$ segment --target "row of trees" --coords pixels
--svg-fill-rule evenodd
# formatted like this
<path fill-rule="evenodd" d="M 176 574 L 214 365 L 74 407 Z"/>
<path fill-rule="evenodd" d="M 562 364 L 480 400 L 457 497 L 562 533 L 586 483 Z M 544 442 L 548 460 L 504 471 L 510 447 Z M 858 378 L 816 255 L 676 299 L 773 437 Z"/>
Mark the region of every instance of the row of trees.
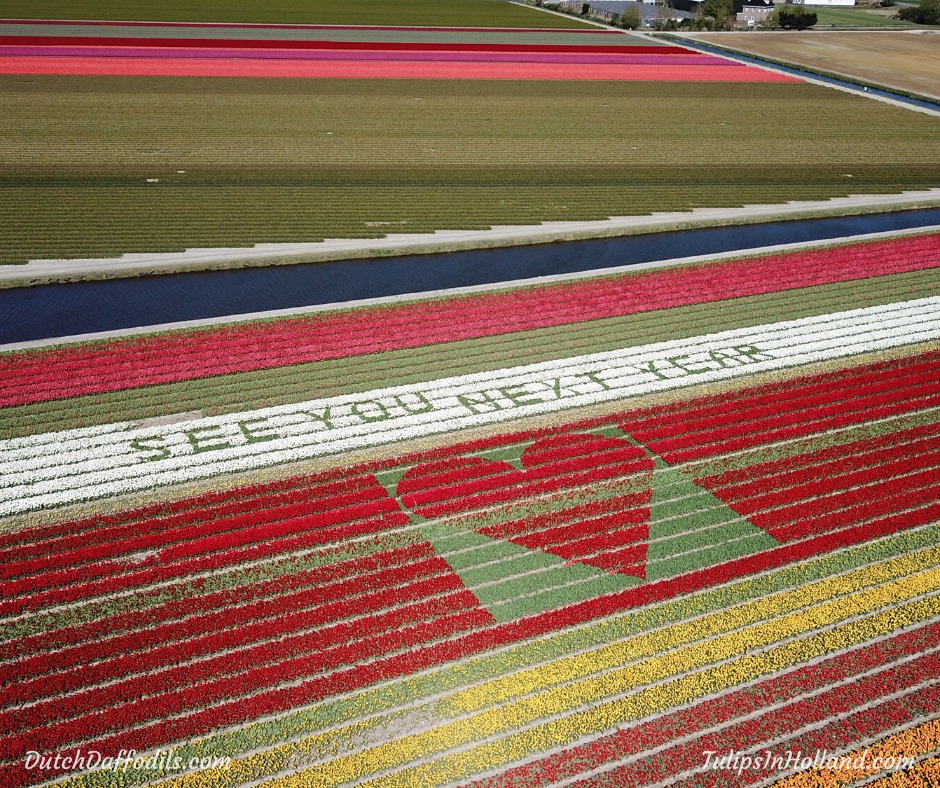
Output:
<path fill-rule="evenodd" d="M 921 0 L 920 5 L 916 7 L 905 7 L 900 10 L 899 15 L 901 19 L 919 24 L 940 25 L 940 0 Z"/>

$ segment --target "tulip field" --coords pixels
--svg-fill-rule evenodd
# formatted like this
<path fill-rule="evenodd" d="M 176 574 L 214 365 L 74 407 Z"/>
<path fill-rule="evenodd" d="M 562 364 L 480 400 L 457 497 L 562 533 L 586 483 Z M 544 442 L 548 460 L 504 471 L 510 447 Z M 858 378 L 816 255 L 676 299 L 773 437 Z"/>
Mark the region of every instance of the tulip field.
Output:
<path fill-rule="evenodd" d="M 6 786 L 211 788 L 261 786 L 760 786 L 937 785 L 940 764 L 940 232 L 912 233 L 558 282 L 10 351 L 0 354 L 0 763 Z"/>
<path fill-rule="evenodd" d="M 699 787 L 940 786 L 940 229 L 925 228 L 440 293 L 37 342 L 0 349 L 0 788 L 426 788 Z M 419 233 L 925 190 L 940 185 L 940 143 L 936 117 L 635 34 L 496 0 L 149 2 L 8 0 L 0 14 L 0 266 L 52 258 L 77 260 L 134 253 Z"/>
<path fill-rule="evenodd" d="M 616 216 L 923 190 L 940 185 L 940 144 L 934 117 L 807 83 L 774 71 L 683 48 L 656 38 L 583 25 L 580 21 L 503 2 L 436 3 L 466 10 L 464 25 L 426 27 L 421 21 L 390 26 L 382 12 L 352 22 L 342 16 L 367 2 L 356 0 L 330 24 L 286 24 L 266 20 L 198 21 L 81 21 L 80 7 L 57 20 L 0 19 L 0 102 L 7 122 L 0 136 L 0 265 L 34 260 L 105 258 L 132 253 L 364 238 L 555 221 L 600 220 Z M 419 21 L 433 4 L 424 0 L 410 4 Z M 482 26 L 486 6 L 501 9 Z M 527 14 L 532 27 L 518 29 Z"/>

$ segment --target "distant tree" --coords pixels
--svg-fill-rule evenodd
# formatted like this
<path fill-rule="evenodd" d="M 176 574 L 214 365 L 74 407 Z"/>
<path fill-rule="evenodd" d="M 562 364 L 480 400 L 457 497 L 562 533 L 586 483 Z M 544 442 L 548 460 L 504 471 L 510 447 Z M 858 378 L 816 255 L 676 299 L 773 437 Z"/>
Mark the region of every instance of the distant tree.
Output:
<path fill-rule="evenodd" d="M 624 8 L 621 18 L 620 23 L 623 28 L 633 30 L 639 29 L 642 26 L 643 18 L 638 6 L 632 5 Z"/>
<path fill-rule="evenodd" d="M 590 4 L 588 3 L 582 3 L 581 14 L 582 15 L 586 16 L 590 11 Z"/>
<path fill-rule="evenodd" d="M 727 18 L 733 14 L 734 10 L 733 0 L 706 0 L 702 5 L 702 15 L 714 18 L 719 27 Z"/>
<path fill-rule="evenodd" d="M 905 7 L 900 10 L 899 15 L 900 19 L 920 24 L 935 25 L 940 24 L 940 0 L 921 0 L 920 5 L 916 7 Z"/>
<path fill-rule="evenodd" d="M 817 16 L 815 12 L 809 12 L 797 7 L 791 10 L 780 9 L 778 19 L 780 27 L 787 29 L 803 30 L 814 26 L 817 22 Z"/>

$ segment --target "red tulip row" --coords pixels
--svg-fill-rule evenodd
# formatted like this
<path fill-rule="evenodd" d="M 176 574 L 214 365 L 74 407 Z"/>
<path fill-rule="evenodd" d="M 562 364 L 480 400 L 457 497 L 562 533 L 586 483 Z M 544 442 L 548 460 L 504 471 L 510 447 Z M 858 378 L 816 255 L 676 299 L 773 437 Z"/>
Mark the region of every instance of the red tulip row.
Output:
<path fill-rule="evenodd" d="M 121 647 L 125 636 L 131 644 L 138 638 L 147 643 L 149 631 L 160 632 L 164 624 L 191 619 L 200 615 L 229 615 L 227 608 L 266 599 L 315 586 L 321 587 L 325 593 L 353 584 L 370 582 L 374 575 L 389 569 L 407 572 L 410 567 L 423 567 L 434 551 L 426 541 L 407 545 L 351 559 L 338 558 L 334 563 L 261 581 L 248 581 L 235 587 L 196 595 L 188 595 L 155 605 L 130 610 L 82 623 L 48 630 L 26 637 L 9 639 L 0 644 L 0 660 L 21 659 L 51 651 L 48 664 L 57 664 L 60 658 L 64 667 L 84 659 L 85 644 L 117 636 L 115 650 Z M 16 663 L 10 671 L 16 673 L 20 663 Z M 24 669 L 26 675 L 34 674 Z M 74 659 L 69 656 L 76 651 Z"/>
<path fill-rule="evenodd" d="M 609 279 L 535 288 L 507 294 L 483 294 L 428 303 L 405 304 L 371 310 L 255 323 L 133 339 L 114 340 L 83 346 L 0 356 L 0 407 L 274 367 L 494 335 L 811 286 L 918 270 L 940 266 L 940 234 L 877 241 L 826 249 L 786 253 L 673 270 L 635 274 Z"/>
<path fill-rule="evenodd" d="M 60 522 L 53 526 L 41 526 L 8 532 L 5 546 L 0 548 L 0 562 L 9 563 L 94 545 L 100 551 L 111 543 L 126 543 L 128 539 L 140 534 L 139 520 L 148 520 L 147 532 L 151 534 L 182 529 L 198 523 L 205 533 L 214 527 L 213 521 L 238 524 L 238 515 L 267 513 L 271 520 L 286 517 L 282 512 L 317 512 L 329 507 L 334 497 L 373 487 L 375 481 L 369 474 L 351 474 L 344 478 L 320 481 L 306 477 L 295 477 L 267 485 L 253 485 L 230 490 L 223 494 L 200 495 L 168 503 L 142 506 L 117 514 Z"/>
<path fill-rule="evenodd" d="M 155 583 L 235 566 L 250 561 L 255 561 L 321 546 L 340 538 L 373 534 L 408 524 L 409 516 L 398 510 L 383 516 L 324 530 L 296 533 L 264 540 L 250 546 L 236 547 L 166 565 L 147 566 L 85 582 L 75 582 L 66 586 L 49 588 L 28 595 L 0 601 L 0 615 L 11 615 L 103 594 L 132 589 Z M 77 572 L 74 579 L 79 580 L 82 572 Z"/>
<path fill-rule="evenodd" d="M 302 611 L 281 611 L 273 604 L 270 616 L 134 654 L 112 657 L 110 649 L 102 648 L 94 656 L 99 662 L 70 671 L 44 676 L 5 691 L 4 703 L 31 701 L 32 706 L 0 712 L 0 730 L 21 731 L 92 712 L 105 707 L 222 679 L 235 672 L 278 663 L 288 656 L 308 655 L 311 659 L 345 644 L 364 639 L 380 638 L 398 629 L 479 605 L 474 596 L 464 589 L 458 577 L 445 568 L 440 575 L 387 590 L 359 595 L 352 604 L 356 615 L 351 617 L 351 602 L 344 600 L 328 602 Z M 338 663 L 321 661 L 316 671 L 305 663 L 309 675 L 336 667 Z"/>
<path fill-rule="evenodd" d="M 402 524 L 401 512 L 394 500 L 387 497 L 363 504 L 343 505 L 333 511 L 314 515 L 306 515 L 268 523 L 261 516 L 262 525 L 248 523 L 248 527 L 168 546 L 141 561 L 140 565 L 160 564 L 160 569 L 167 569 L 174 563 L 199 556 L 218 554 L 225 556 L 227 552 L 254 545 L 265 546 L 277 540 L 306 535 L 305 546 L 320 545 Z M 119 558 L 74 567 L 70 554 L 65 554 L 44 572 L 0 583 L 0 594 L 8 598 L 29 594 L 36 595 L 46 590 L 53 589 L 65 592 L 76 583 L 88 586 L 91 577 L 109 578 L 126 571 L 129 565 L 137 567 L 132 558 Z"/>
<path fill-rule="evenodd" d="M 478 529 L 479 533 L 497 539 L 504 539 L 526 544 L 522 540 L 540 534 L 549 535 L 557 529 L 562 532 L 576 523 L 584 524 L 599 520 L 612 520 L 622 515 L 629 517 L 635 509 L 648 508 L 652 497 L 652 491 L 648 489 L 640 492 L 591 501 L 570 506 L 562 510 L 552 511 L 520 518 L 501 521 Z"/>
<path fill-rule="evenodd" d="M 516 533 L 507 538 L 514 543 L 535 549 L 545 549 L 554 552 L 563 549 L 574 549 L 575 545 L 583 544 L 585 539 L 599 539 L 609 532 L 625 528 L 638 532 L 638 528 L 629 526 L 644 526 L 643 530 L 646 534 L 650 511 L 649 505 L 652 497 L 652 490 L 633 496 L 625 496 L 619 500 L 617 509 L 608 514 L 590 518 L 582 516 L 569 517 L 569 522 L 549 527 L 537 528 L 538 521 L 534 518 L 535 522 L 517 521 L 513 524 Z M 486 535 L 492 536 L 501 526 L 494 526 L 480 531 Z"/>
<path fill-rule="evenodd" d="M 171 527 L 197 521 L 200 516 L 209 518 L 237 513 L 250 507 L 251 498 L 263 497 L 274 506 L 353 488 L 358 477 L 351 475 L 349 477 L 333 478 L 323 477 L 323 483 L 331 482 L 336 487 L 327 489 L 310 477 L 292 477 L 263 484 L 253 484 L 227 490 L 214 491 L 179 500 L 142 505 L 129 510 L 108 514 L 99 514 L 80 520 L 71 520 L 7 531 L 0 533 L 0 554 L 5 559 L 42 555 L 50 549 L 60 549 L 57 545 L 71 546 L 122 538 L 137 531 L 136 520 L 151 517 L 154 528 Z"/>
<path fill-rule="evenodd" d="M 890 460 L 940 448 L 940 422 L 895 431 L 888 434 L 858 440 L 798 454 L 782 459 L 757 464 L 696 479 L 697 483 L 707 485 L 711 490 L 722 489 L 724 495 L 743 501 L 762 494 L 774 495 L 778 489 L 786 490 L 833 474 L 842 475 L 869 468 Z"/>
<path fill-rule="evenodd" d="M 221 539 L 227 547 L 243 542 L 257 541 L 257 531 L 262 528 L 267 538 L 269 528 L 307 530 L 380 515 L 390 510 L 385 489 L 372 478 L 357 477 L 357 490 L 319 497 L 300 503 L 277 505 L 269 499 L 262 499 L 251 509 L 226 517 L 216 516 L 197 510 L 187 518 L 193 523 L 174 528 L 160 528 L 163 523 L 148 518 L 146 531 L 118 540 L 62 551 L 24 560 L 10 560 L 0 568 L 0 579 L 15 578 L 46 572 L 54 583 L 68 582 L 68 577 L 58 578 L 57 570 L 91 564 L 82 570 L 82 577 L 110 572 L 114 567 L 102 562 L 122 556 L 150 550 L 160 550 L 160 561 L 168 561 L 173 553 L 188 545 L 190 550 L 209 551 Z"/>
<path fill-rule="evenodd" d="M 934 686 L 919 691 L 912 696 L 890 700 L 878 706 L 855 713 L 836 724 L 826 726 L 819 730 L 809 732 L 787 742 L 788 751 L 802 753 L 805 758 L 811 759 L 819 752 L 833 753 L 850 748 L 857 742 L 869 739 L 886 737 L 893 728 L 909 727 L 924 722 L 926 717 L 936 715 L 940 708 L 940 687 Z M 736 772 L 731 774 L 718 770 L 701 775 L 704 779 L 699 784 L 704 788 L 736 788 L 763 783 L 767 775 L 758 771 L 745 771 L 739 779 Z M 615 785 L 619 783 L 598 782 L 597 785 Z"/>
<path fill-rule="evenodd" d="M 241 604 L 237 603 L 237 593 L 222 593 L 201 598 L 199 607 L 186 618 L 165 621 L 140 630 L 83 642 L 53 653 L 39 652 L 13 663 L 0 666 L 0 706 L 18 703 L 100 682 L 126 673 L 152 669 L 173 660 L 155 658 L 158 652 L 170 653 L 182 647 L 181 657 L 186 659 L 218 649 L 234 647 L 227 639 L 249 642 L 258 638 L 253 627 L 275 621 L 283 621 L 282 634 L 340 619 L 365 610 L 377 610 L 405 599 L 454 590 L 456 581 L 447 563 L 437 556 L 426 556 L 421 560 L 376 571 L 363 571 L 335 582 L 320 583 Z M 53 671 L 56 677 L 45 683 L 36 679 Z"/>
<path fill-rule="evenodd" d="M 22 759 L 29 750 L 56 750 L 71 742 L 85 742 L 100 749 L 149 748 L 174 740 L 199 736 L 219 726 L 298 706 L 352 686 L 352 680 L 378 676 L 381 671 L 373 661 L 364 671 L 356 663 L 400 651 L 397 659 L 410 658 L 420 646 L 458 633 L 477 630 L 493 621 L 489 613 L 481 609 L 472 593 L 464 590 L 445 599 L 402 608 L 382 618 L 383 634 L 362 640 L 339 638 L 343 644 L 312 653 L 301 653 L 284 659 L 285 644 L 282 640 L 255 650 L 223 656 L 229 674 L 215 679 L 207 670 L 204 676 L 189 674 L 189 686 L 177 688 L 173 681 L 183 669 L 89 691 L 89 695 L 73 695 L 63 700 L 69 710 L 88 707 L 88 714 L 0 737 L 1 761 L 8 764 Z M 325 668 L 337 672 L 320 676 Z M 303 638 L 297 646 L 306 647 Z"/>
<path fill-rule="evenodd" d="M 403 503 L 407 506 L 413 506 L 416 513 L 427 518 L 445 517 L 512 503 L 521 503 L 534 497 L 559 491 L 572 489 L 646 470 L 652 471 L 653 461 L 649 460 L 632 463 L 626 468 L 603 469 L 603 473 L 595 471 L 574 473 L 538 481 L 530 481 L 520 471 L 518 480 L 496 489 L 460 497 L 453 497 L 441 503 L 433 503 L 421 506 L 413 504 L 408 496 L 403 497 Z"/>
<path fill-rule="evenodd" d="M 602 466 L 585 463 L 586 468 L 570 471 L 564 471 L 556 475 L 551 466 L 541 466 L 534 471 L 527 470 L 521 471 L 507 463 L 479 460 L 480 464 L 487 463 L 490 475 L 465 482 L 403 495 L 402 502 L 426 517 L 435 517 L 487 506 L 502 499 L 522 501 L 540 492 L 548 492 L 594 484 L 606 480 L 632 476 L 653 469 L 654 463 L 652 459 L 645 457 Z M 415 468 L 415 475 L 420 474 L 421 468 Z"/>
<path fill-rule="evenodd" d="M 885 384 L 886 391 L 866 396 L 863 392 L 848 391 L 817 398 L 817 402 L 797 400 L 777 405 L 753 406 L 746 402 L 736 403 L 735 422 L 714 424 L 706 417 L 698 420 L 693 431 L 677 437 L 659 440 L 631 421 L 621 427 L 671 463 L 680 463 L 754 447 L 761 444 L 802 437 L 818 432 L 854 425 L 935 406 L 940 402 L 940 382 L 936 382 L 940 367 L 931 372 L 907 376 L 894 389 Z"/>
<path fill-rule="evenodd" d="M 787 751 L 812 759 L 818 750 L 827 750 L 831 753 L 865 738 L 886 735 L 895 726 L 916 721 L 925 715 L 940 710 L 940 686 L 922 689 L 901 697 L 889 699 L 870 708 L 852 712 L 856 707 L 884 696 L 895 690 L 917 683 L 918 676 L 908 666 L 901 666 L 882 677 L 859 680 L 857 687 L 840 687 L 820 697 L 794 704 L 755 720 L 740 722 L 732 727 L 670 750 L 653 758 L 617 768 L 578 783 L 585 786 L 629 786 L 633 788 L 657 782 L 678 773 L 703 767 L 705 759 L 704 752 L 713 752 L 715 760 L 731 750 L 739 751 L 793 733 L 795 737 L 768 746 L 767 750 L 786 761 Z M 703 788 L 734 787 L 762 783 L 775 774 L 780 778 L 785 774 L 780 770 L 762 769 L 730 770 L 710 769 L 694 774 L 695 785 Z M 845 719 L 809 733 L 796 733 L 802 725 L 824 720 L 829 713 L 846 713 Z M 925 658 L 919 661 L 925 669 L 936 669 L 937 660 Z"/>

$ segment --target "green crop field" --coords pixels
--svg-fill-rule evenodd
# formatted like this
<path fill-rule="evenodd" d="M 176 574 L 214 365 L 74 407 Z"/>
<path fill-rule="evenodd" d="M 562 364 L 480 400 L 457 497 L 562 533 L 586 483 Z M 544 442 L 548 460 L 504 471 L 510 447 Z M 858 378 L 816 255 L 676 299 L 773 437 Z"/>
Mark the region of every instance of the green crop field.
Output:
<path fill-rule="evenodd" d="M 40 3 L 29 0 L 1 0 L 0 18 L 19 19 L 114 20 L 307 24 L 427 26 L 535 27 L 554 28 L 589 27 L 576 19 L 541 12 L 502 0 L 435 0 L 358 0 L 354 2 L 331 0 L 272 0 L 262 3 L 251 0 L 78 0 L 44 0 Z"/>
<path fill-rule="evenodd" d="M 813 6 L 809 10 L 817 15 L 817 27 L 831 26 L 842 27 L 883 27 L 887 26 L 914 27 L 911 23 L 874 13 L 858 8 L 850 8 Z M 783 6 L 784 9 L 790 9 L 790 6 Z"/>
<path fill-rule="evenodd" d="M 0 76 L 0 100 L 7 120 L 0 128 L 0 263 L 46 258 L 114 256 L 126 252 L 321 240 L 327 237 L 379 237 L 389 232 L 419 232 L 558 220 L 594 219 L 659 211 L 824 198 L 855 193 L 883 193 L 940 186 L 940 138 L 930 116 L 807 84 L 385 80 L 303 80 Z"/>

